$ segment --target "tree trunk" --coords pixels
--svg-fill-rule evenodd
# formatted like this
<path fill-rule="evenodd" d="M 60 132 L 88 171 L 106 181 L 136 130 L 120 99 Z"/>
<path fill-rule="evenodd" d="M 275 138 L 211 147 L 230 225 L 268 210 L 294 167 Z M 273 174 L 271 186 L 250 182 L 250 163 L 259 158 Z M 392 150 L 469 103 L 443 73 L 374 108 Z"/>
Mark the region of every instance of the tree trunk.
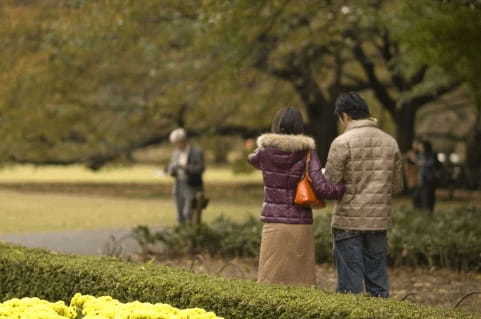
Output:
<path fill-rule="evenodd" d="M 408 105 L 403 105 L 396 113 L 394 119 L 396 123 L 397 140 L 399 144 L 400 150 L 403 153 L 407 152 L 411 147 L 415 137 L 415 130 L 416 112 L 412 106 Z"/>
<path fill-rule="evenodd" d="M 305 107 L 309 108 L 318 108 L 323 110 L 320 115 L 316 117 L 311 116 L 308 125 L 308 134 L 312 135 L 316 141 L 317 149 L 319 157 L 321 161 L 322 166 L 324 166 L 326 162 L 330 146 L 333 140 L 337 137 L 338 133 L 337 120 L 333 114 L 325 111 L 331 109 L 333 109 L 328 106 L 313 105 Z"/>
<path fill-rule="evenodd" d="M 304 75 L 293 82 L 294 87 L 301 98 L 308 115 L 307 128 L 307 134 L 312 135 L 316 142 L 318 154 L 322 165 L 325 165 L 330 146 L 333 140 L 338 135 L 337 126 L 337 120 L 334 114 L 334 103 L 330 103 L 326 100 L 320 87 L 311 75 L 302 74 Z"/>

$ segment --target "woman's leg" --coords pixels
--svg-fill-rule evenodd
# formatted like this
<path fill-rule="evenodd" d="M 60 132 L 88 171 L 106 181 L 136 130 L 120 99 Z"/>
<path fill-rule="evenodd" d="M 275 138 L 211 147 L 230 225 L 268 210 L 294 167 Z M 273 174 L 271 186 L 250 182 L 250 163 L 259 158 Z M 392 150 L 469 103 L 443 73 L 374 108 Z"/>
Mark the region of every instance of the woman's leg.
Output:
<path fill-rule="evenodd" d="M 312 225 L 297 225 L 266 223 L 263 227 L 257 281 L 260 283 L 271 283 L 295 285 L 312 286 L 316 285 L 314 243 Z"/>

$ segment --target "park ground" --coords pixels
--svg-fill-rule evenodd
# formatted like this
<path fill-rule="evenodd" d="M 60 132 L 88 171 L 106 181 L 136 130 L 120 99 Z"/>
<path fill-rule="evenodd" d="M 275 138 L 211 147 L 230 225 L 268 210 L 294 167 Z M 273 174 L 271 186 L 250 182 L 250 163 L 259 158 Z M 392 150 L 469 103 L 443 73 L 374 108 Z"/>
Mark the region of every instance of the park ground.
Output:
<path fill-rule="evenodd" d="M 130 229 L 138 225 L 147 225 L 153 227 L 162 227 L 175 225 L 175 213 L 171 198 L 172 181 L 154 166 L 115 167 L 96 172 L 80 167 L 68 167 L 36 168 L 32 166 L 12 166 L 0 171 L 0 236 L 22 235 L 26 236 L 40 232 L 68 232 Z M 481 290 L 481 273 L 462 273 L 438 269 L 425 269 L 397 268 L 391 270 L 392 298 L 408 300 L 419 303 L 450 307 L 468 293 Z M 261 176 L 257 173 L 246 175 L 234 175 L 229 168 L 215 168 L 208 171 L 206 176 L 207 192 L 212 201 L 204 215 L 207 222 L 221 215 L 240 221 L 251 215 L 255 216 L 259 213 L 262 197 Z M 256 260 L 244 259 L 223 260 L 200 256 L 160 261 L 165 264 L 223 276 L 250 279 L 255 279 Z M 457 191 L 453 200 L 441 200 L 438 207 L 445 208 L 467 205 L 481 205 L 480 193 Z M 335 272 L 331 265 L 318 265 L 319 287 L 327 291 L 335 291 Z M 481 295 L 468 298 L 462 305 L 463 309 L 481 313 Z M 409 198 L 399 198 L 394 202 L 397 207 L 410 206 Z M 439 195 L 443 199 L 448 195 L 442 190 Z"/>

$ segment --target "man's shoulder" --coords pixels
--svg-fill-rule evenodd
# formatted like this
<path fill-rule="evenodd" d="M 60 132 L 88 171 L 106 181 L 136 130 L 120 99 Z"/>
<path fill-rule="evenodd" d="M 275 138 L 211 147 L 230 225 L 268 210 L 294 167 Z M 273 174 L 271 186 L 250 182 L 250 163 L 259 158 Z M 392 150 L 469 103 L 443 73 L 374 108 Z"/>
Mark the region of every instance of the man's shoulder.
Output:
<path fill-rule="evenodd" d="M 338 136 L 333 140 L 332 145 L 339 146 L 343 145 L 348 143 L 349 137 L 349 131 L 347 132 L 345 132 Z"/>
<path fill-rule="evenodd" d="M 198 146 L 191 145 L 190 148 L 189 152 L 190 156 L 199 156 L 203 154 L 203 150 Z"/>
<path fill-rule="evenodd" d="M 396 149 L 400 148 L 398 146 L 397 140 L 391 135 L 384 131 L 380 129 L 379 128 L 381 138 L 385 141 L 387 145 L 389 145 L 394 148 Z"/>
<path fill-rule="evenodd" d="M 338 148 L 347 147 L 351 146 L 351 145 L 354 140 L 355 142 L 358 137 L 354 131 L 355 130 L 350 130 L 344 132 L 335 138 L 331 145 L 331 147 Z"/>
<path fill-rule="evenodd" d="M 385 144 L 390 145 L 393 147 L 397 147 L 397 142 L 395 138 L 391 135 L 378 127 L 368 127 L 363 130 L 352 130 L 345 133 L 344 139 L 348 141 L 353 142 L 352 141 L 361 143 L 364 137 L 376 140 L 381 141 Z"/>

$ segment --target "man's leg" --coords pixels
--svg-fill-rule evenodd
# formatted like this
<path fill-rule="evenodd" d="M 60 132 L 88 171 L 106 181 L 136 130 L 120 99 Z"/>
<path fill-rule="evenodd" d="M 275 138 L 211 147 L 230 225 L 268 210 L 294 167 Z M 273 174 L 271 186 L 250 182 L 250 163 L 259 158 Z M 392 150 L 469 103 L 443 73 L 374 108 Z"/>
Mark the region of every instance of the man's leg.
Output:
<path fill-rule="evenodd" d="M 412 199 L 413 207 L 417 209 L 421 209 L 422 208 L 421 193 L 421 188 L 420 186 L 416 186 L 413 191 L 412 195 Z"/>
<path fill-rule="evenodd" d="M 362 244 L 360 235 L 353 235 L 349 236 L 349 232 L 334 230 L 334 252 L 336 267 L 338 283 L 336 291 L 340 293 L 364 293 L 364 268 L 362 254 Z"/>
<path fill-rule="evenodd" d="M 205 198 L 203 190 L 199 189 L 195 191 L 195 193 L 193 202 L 192 213 L 192 223 L 197 225 L 201 224 L 201 223 L 202 217 L 201 219 L 202 212 L 206 206 L 206 203 L 207 199 Z"/>
<path fill-rule="evenodd" d="M 192 221 L 193 213 L 193 206 L 195 198 L 195 190 L 193 190 L 190 186 L 186 185 L 184 187 L 184 191 L 183 195 L 184 197 L 184 201 L 183 212 L 182 212 L 184 220 L 189 223 L 193 222 Z"/>
<path fill-rule="evenodd" d="M 433 211 L 434 213 L 434 209 L 436 200 L 436 189 L 435 185 L 430 185 L 428 192 L 428 208 L 432 214 Z"/>
<path fill-rule="evenodd" d="M 174 195 L 176 202 L 177 216 L 177 220 L 179 224 L 183 224 L 185 223 L 184 212 L 185 201 L 184 194 L 184 187 L 179 183 L 177 183 L 175 190 Z"/>
<path fill-rule="evenodd" d="M 429 184 L 426 184 L 422 186 L 421 200 L 422 202 L 422 209 L 430 213 L 432 213 L 434 206 L 433 198 L 434 198 L 433 186 Z"/>
<path fill-rule="evenodd" d="M 364 252 L 365 279 L 366 289 L 371 296 L 378 297 L 382 297 L 386 298 L 389 297 L 389 281 L 387 269 L 387 236 L 385 231 L 380 231 L 378 232 L 367 232 L 363 234 Z"/>

